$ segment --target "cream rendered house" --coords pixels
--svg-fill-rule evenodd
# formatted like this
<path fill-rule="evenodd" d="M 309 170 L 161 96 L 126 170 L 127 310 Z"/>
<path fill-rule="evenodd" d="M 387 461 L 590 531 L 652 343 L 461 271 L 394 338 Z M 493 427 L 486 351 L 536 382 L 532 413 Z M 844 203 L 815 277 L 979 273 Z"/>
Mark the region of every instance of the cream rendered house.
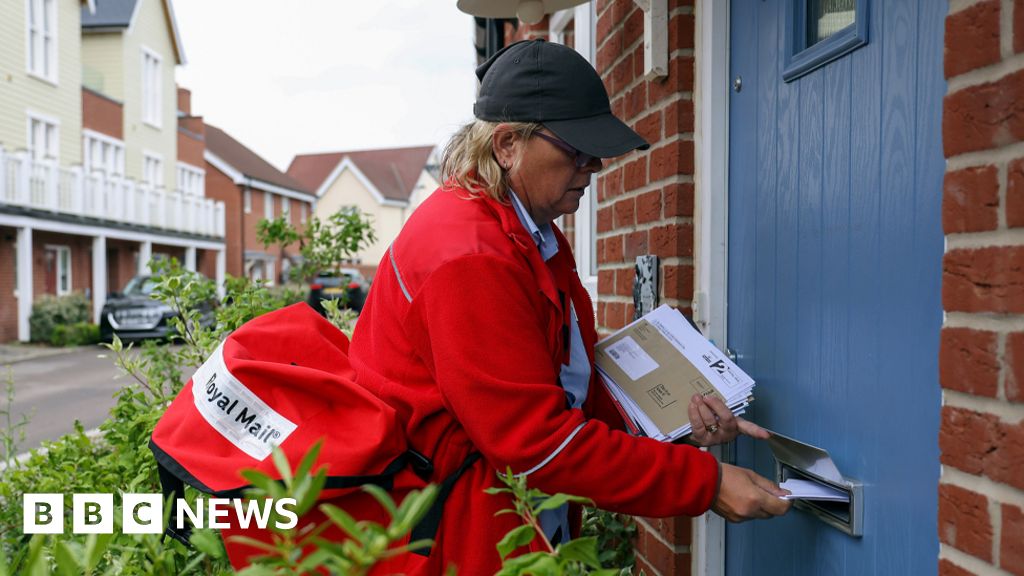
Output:
<path fill-rule="evenodd" d="M 106 0 L 94 15 L 82 17 L 82 82 L 83 86 L 123 103 L 124 131 L 124 175 L 140 182 L 172 189 L 177 189 L 177 115 L 175 77 L 175 67 L 186 63 L 171 3 L 163 0 Z"/>
<path fill-rule="evenodd" d="M 34 301 L 44 295 L 84 294 L 91 303 L 93 321 L 99 322 L 108 291 L 119 290 L 122 277 L 115 272 L 124 268 L 126 276 L 145 271 L 152 256 L 163 254 L 177 256 L 192 270 L 205 264 L 221 282 L 224 275 L 224 205 L 203 197 L 202 167 L 189 167 L 178 161 L 178 123 L 174 68 L 185 61 L 170 2 L 162 0 L 0 0 L 0 342 L 31 339 L 29 320 Z"/>
<path fill-rule="evenodd" d="M 0 143 L 7 152 L 20 150 L 29 151 L 34 158 L 54 160 L 62 166 L 80 161 L 82 140 L 80 13 L 95 10 L 94 3 L 75 0 L 0 0 L 0 42 L 0 95 Z M 15 45 L 8 47 L 10 39 L 17 41 Z"/>
<path fill-rule="evenodd" d="M 438 187 L 435 168 L 434 146 L 413 147 L 302 155 L 295 156 L 288 170 L 288 174 L 316 193 L 315 215 L 323 220 L 344 207 L 354 207 L 371 217 L 377 241 L 358 255 L 358 264 L 376 266 L 410 215 L 424 198 Z"/>

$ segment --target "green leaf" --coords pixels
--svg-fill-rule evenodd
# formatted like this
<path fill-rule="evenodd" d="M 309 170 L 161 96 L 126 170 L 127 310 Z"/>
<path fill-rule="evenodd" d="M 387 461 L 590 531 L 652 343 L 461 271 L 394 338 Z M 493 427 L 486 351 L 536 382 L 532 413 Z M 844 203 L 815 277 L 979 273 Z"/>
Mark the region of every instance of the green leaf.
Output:
<path fill-rule="evenodd" d="M 65 541 L 57 541 L 54 547 L 54 554 L 58 570 L 62 576 L 78 576 L 83 572 L 83 568 L 79 565 L 78 556 Z"/>
<path fill-rule="evenodd" d="M 370 494 L 384 508 L 388 511 L 390 517 L 394 518 L 397 514 L 397 509 L 393 500 L 389 494 L 385 490 L 378 486 L 371 484 L 367 484 L 362 487 L 362 490 Z"/>
<path fill-rule="evenodd" d="M 89 534 L 87 538 L 84 552 L 86 572 L 90 572 L 95 569 L 113 538 L 113 534 Z"/>
<path fill-rule="evenodd" d="M 243 536 L 230 536 L 229 539 L 232 543 L 235 543 L 253 547 L 261 550 L 270 554 L 275 554 L 279 551 L 274 545 L 266 543 L 266 542 L 249 537 Z"/>
<path fill-rule="evenodd" d="M 292 483 L 292 476 L 291 469 L 283 450 L 278 447 L 274 447 L 272 454 L 274 464 L 286 486 L 290 487 Z"/>
<path fill-rule="evenodd" d="M 354 538 L 361 539 L 362 533 L 353 517 L 339 508 L 329 504 L 320 505 L 320 509 L 328 518 L 328 519 Z"/>
<path fill-rule="evenodd" d="M 561 507 L 571 500 L 571 496 L 560 493 L 547 498 L 533 510 L 537 513 L 548 510 L 553 510 Z"/>
<path fill-rule="evenodd" d="M 190 538 L 190 543 L 199 551 L 213 558 L 223 558 L 227 556 L 222 545 L 220 536 L 212 530 L 204 529 L 197 529 L 192 534 Z"/>
<path fill-rule="evenodd" d="M 527 525 L 523 525 L 517 527 L 506 534 L 497 545 L 497 549 L 500 555 L 503 560 L 513 551 L 522 546 L 529 544 L 536 537 L 536 532 L 532 526 Z"/>
<path fill-rule="evenodd" d="M 596 538 L 592 537 L 575 539 L 560 545 L 555 549 L 558 556 L 567 560 L 580 562 L 591 568 L 597 569 L 601 568 L 601 564 L 598 553 L 598 543 Z"/>

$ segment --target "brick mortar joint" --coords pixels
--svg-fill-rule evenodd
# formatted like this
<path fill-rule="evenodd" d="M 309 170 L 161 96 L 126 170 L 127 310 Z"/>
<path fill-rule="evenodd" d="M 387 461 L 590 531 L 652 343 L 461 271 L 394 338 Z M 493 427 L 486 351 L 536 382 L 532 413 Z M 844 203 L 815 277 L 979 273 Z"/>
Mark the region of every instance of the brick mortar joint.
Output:
<path fill-rule="evenodd" d="M 997 482 L 988 477 L 976 475 L 947 464 L 941 464 L 941 470 L 940 485 L 952 486 L 973 492 L 985 496 L 989 501 L 994 501 L 1000 505 L 1009 505 L 1024 509 L 1024 491 L 1007 484 Z"/>
<path fill-rule="evenodd" d="M 1014 37 L 1014 17 L 1014 0 L 1002 0 L 1000 7 L 1000 52 L 1002 60 L 1006 60 L 1014 55 L 1013 43 Z"/>
<path fill-rule="evenodd" d="M 982 560 L 954 547 L 940 541 L 940 547 L 939 560 L 947 560 L 963 570 L 976 574 L 985 574 L 995 576 L 1012 576 L 1011 574 L 995 567 L 986 561 Z"/>
<path fill-rule="evenodd" d="M 1024 332 L 1024 315 L 1012 314 L 979 313 L 961 312 L 947 312 L 945 321 L 942 328 L 947 329 L 964 328 L 1006 334 L 1014 332 Z"/>
<path fill-rule="evenodd" d="M 1004 230 L 947 234 L 945 254 L 949 254 L 955 251 L 964 250 L 973 250 L 989 248 L 1015 248 L 1024 247 L 1024 228 L 1009 228 Z"/>
<path fill-rule="evenodd" d="M 947 79 L 947 97 L 967 89 L 997 82 L 1005 77 L 1024 69 L 1024 53 L 1010 56 L 997 62 L 967 71 Z"/>
<path fill-rule="evenodd" d="M 599 201 L 597 208 L 601 209 L 614 206 L 618 200 L 629 198 L 635 198 L 651 192 L 659 190 L 664 191 L 666 187 L 670 185 L 693 184 L 691 175 L 688 180 L 680 177 L 685 175 L 675 175 L 648 183 L 641 187 L 612 196 L 608 196 L 603 200 Z"/>
<path fill-rule="evenodd" d="M 675 554 L 687 554 L 691 553 L 692 547 L 689 545 L 678 545 L 670 543 L 661 532 L 654 528 L 652 525 L 642 518 L 636 516 L 635 520 L 649 533 L 655 536 L 655 539 L 662 543 L 671 551 Z"/>
<path fill-rule="evenodd" d="M 1004 162 L 1009 163 L 1024 158 L 1024 141 L 995 148 L 966 152 L 947 158 L 946 163 L 946 173 L 953 172 L 969 168 L 976 168 L 994 165 L 998 162 Z"/>
<path fill-rule="evenodd" d="M 948 16 L 951 16 L 973 6 L 980 4 L 986 0 L 949 0 L 949 5 Z"/>
<path fill-rule="evenodd" d="M 992 563 L 995 567 L 1000 565 L 1000 555 L 1002 527 L 1002 517 L 1001 510 L 1002 504 L 994 499 L 987 497 L 988 511 L 992 529 L 992 546 L 991 555 L 993 559 Z"/>
<path fill-rule="evenodd" d="M 998 399 L 1004 402 L 1009 402 L 1006 392 L 1006 382 L 1010 374 L 1008 362 L 1006 356 L 1006 347 L 1008 336 L 1006 333 L 997 334 L 996 353 L 996 360 L 999 365 L 999 373 L 997 376 L 997 389 L 996 394 Z"/>
<path fill-rule="evenodd" d="M 637 232 L 648 232 L 654 229 L 673 224 L 694 224 L 694 218 L 678 217 L 674 217 L 637 225 L 633 225 L 628 228 L 617 228 L 604 232 L 598 233 L 597 239 L 607 238 L 617 232 L 625 234 L 629 234 Z"/>
<path fill-rule="evenodd" d="M 988 397 L 975 395 L 947 388 L 941 388 L 942 406 L 966 410 L 980 414 L 985 414 L 996 416 L 1002 424 L 1015 425 L 1024 422 L 1024 403 L 1011 403 Z"/>

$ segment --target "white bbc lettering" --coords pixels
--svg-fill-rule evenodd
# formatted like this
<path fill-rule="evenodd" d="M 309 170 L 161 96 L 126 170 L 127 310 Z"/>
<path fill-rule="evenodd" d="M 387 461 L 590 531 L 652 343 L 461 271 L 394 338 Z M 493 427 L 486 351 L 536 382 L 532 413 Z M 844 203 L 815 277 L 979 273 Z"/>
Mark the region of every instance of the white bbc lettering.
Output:
<path fill-rule="evenodd" d="M 108 534 L 113 533 L 113 517 L 114 513 L 113 494 L 73 494 L 72 516 L 73 520 L 73 532 L 79 534 Z"/>
<path fill-rule="evenodd" d="M 161 494 L 139 494 L 125 493 L 122 498 L 122 528 L 124 534 L 162 534 L 162 522 L 163 500 Z"/>
<path fill-rule="evenodd" d="M 64 502 L 62 494 L 44 493 L 25 493 L 23 497 L 23 534 L 61 534 L 64 530 Z"/>

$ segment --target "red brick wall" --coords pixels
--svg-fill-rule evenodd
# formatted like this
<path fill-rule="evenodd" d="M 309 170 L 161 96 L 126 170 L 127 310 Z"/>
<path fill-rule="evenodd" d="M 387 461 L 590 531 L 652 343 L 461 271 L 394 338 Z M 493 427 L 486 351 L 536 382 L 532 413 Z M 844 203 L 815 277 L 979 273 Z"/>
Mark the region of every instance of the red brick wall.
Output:
<path fill-rule="evenodd" d="M 177 137 L 178 160 L 196 167 L 203 167 L 205 146 L 204 138 L 205 134 L 205 125 L 201 117 L 187 117 L 179 119 Z"/>
<path fill-rule="evenodd" d="M 16 288 L 15 281 L 15 269 L 16 261 L 15 244 L 17 236 L 17 229 L 0 227 L 0 342 L 9 342 L 17 339 L 17 298 L 13 295 Z"/>
<path fill-rule="evenodd" d="M 186 117 L 191 115 L 191 91 L 185 88 L 179 87 L 176 88 L 177 100 L 177 111 L 184 113 Z"/>
<path fill-rule="evenodd" d="M 108 292 L 119 291 L 126 285 L 129 280 L 137 274 L 137 265 L 136 261 L 139 250 L 139 244 L 135 242 L 107 239 Z"/>
<path fill-rule="evenodd" d="M 692 0 L 669 0 L 668 76 L 651 82 L 644 78 L 643 47 L 643 13 L 632 0 L 597 0 L 596 65 L 610 94 L 613 112 L 630 125 L 652 145 L 648 151 L 632 153 L 608 162 L 598 181 L 597 247 L 599 295 L 597 317 L 600 329 L 607 332 L 624 326 L 633 317 L 632 289 L 635 257 L 649 253 L 660 257 L 660 300 L 690 314 L 694 289 L 693 228 L 694 194 L 694 8 Z M 681 518 L 660 520 L 637 518 L 641 530 L 637 543 L 638 567 L 650 575 L 670 576 L 691 573 L 690 548 L 693 519 Z"/>
<path fill-rule="evenodd" d="M 982 574 L 999 568 L 1011 574 L 1024 575 L 1024 329 L 1024 191 L 1024 115 L 1019 111 L 1024 94 L 1024 1 L 952 2 L 946 22 L 945 69 L 948 85 L 943 117 L 943 137 L 947 165 L 943 201 L 943 225 L 948 241 L 944 260 L 943 303 L 947 316 L 940 343 L 940 377 L 944 399 L 939 442 L 943 469 L 938 497 L 940 553 L 940 575 Z"/>
<path fill-rule="evenodd" d="M 238 186 L 229 178 L 210 164 L 204 162 L 205 174 L 205 193 L 207 198 L 224 202 L 225 206 L 225 233 L 226 273 L 233 276 L 241 276 L 243 271 L 243 262 L 242 233 L 243 213 L 242 194 Z M 253 206 L 254 212 L 257 207 L 254 201 Z"/>
<path fill-rule="evenodd" d="M 83 122 L 83 128 L 102 133 L 117 139 L 123 139 L 123 106 L 105 96 L 82 87 Z"/>

